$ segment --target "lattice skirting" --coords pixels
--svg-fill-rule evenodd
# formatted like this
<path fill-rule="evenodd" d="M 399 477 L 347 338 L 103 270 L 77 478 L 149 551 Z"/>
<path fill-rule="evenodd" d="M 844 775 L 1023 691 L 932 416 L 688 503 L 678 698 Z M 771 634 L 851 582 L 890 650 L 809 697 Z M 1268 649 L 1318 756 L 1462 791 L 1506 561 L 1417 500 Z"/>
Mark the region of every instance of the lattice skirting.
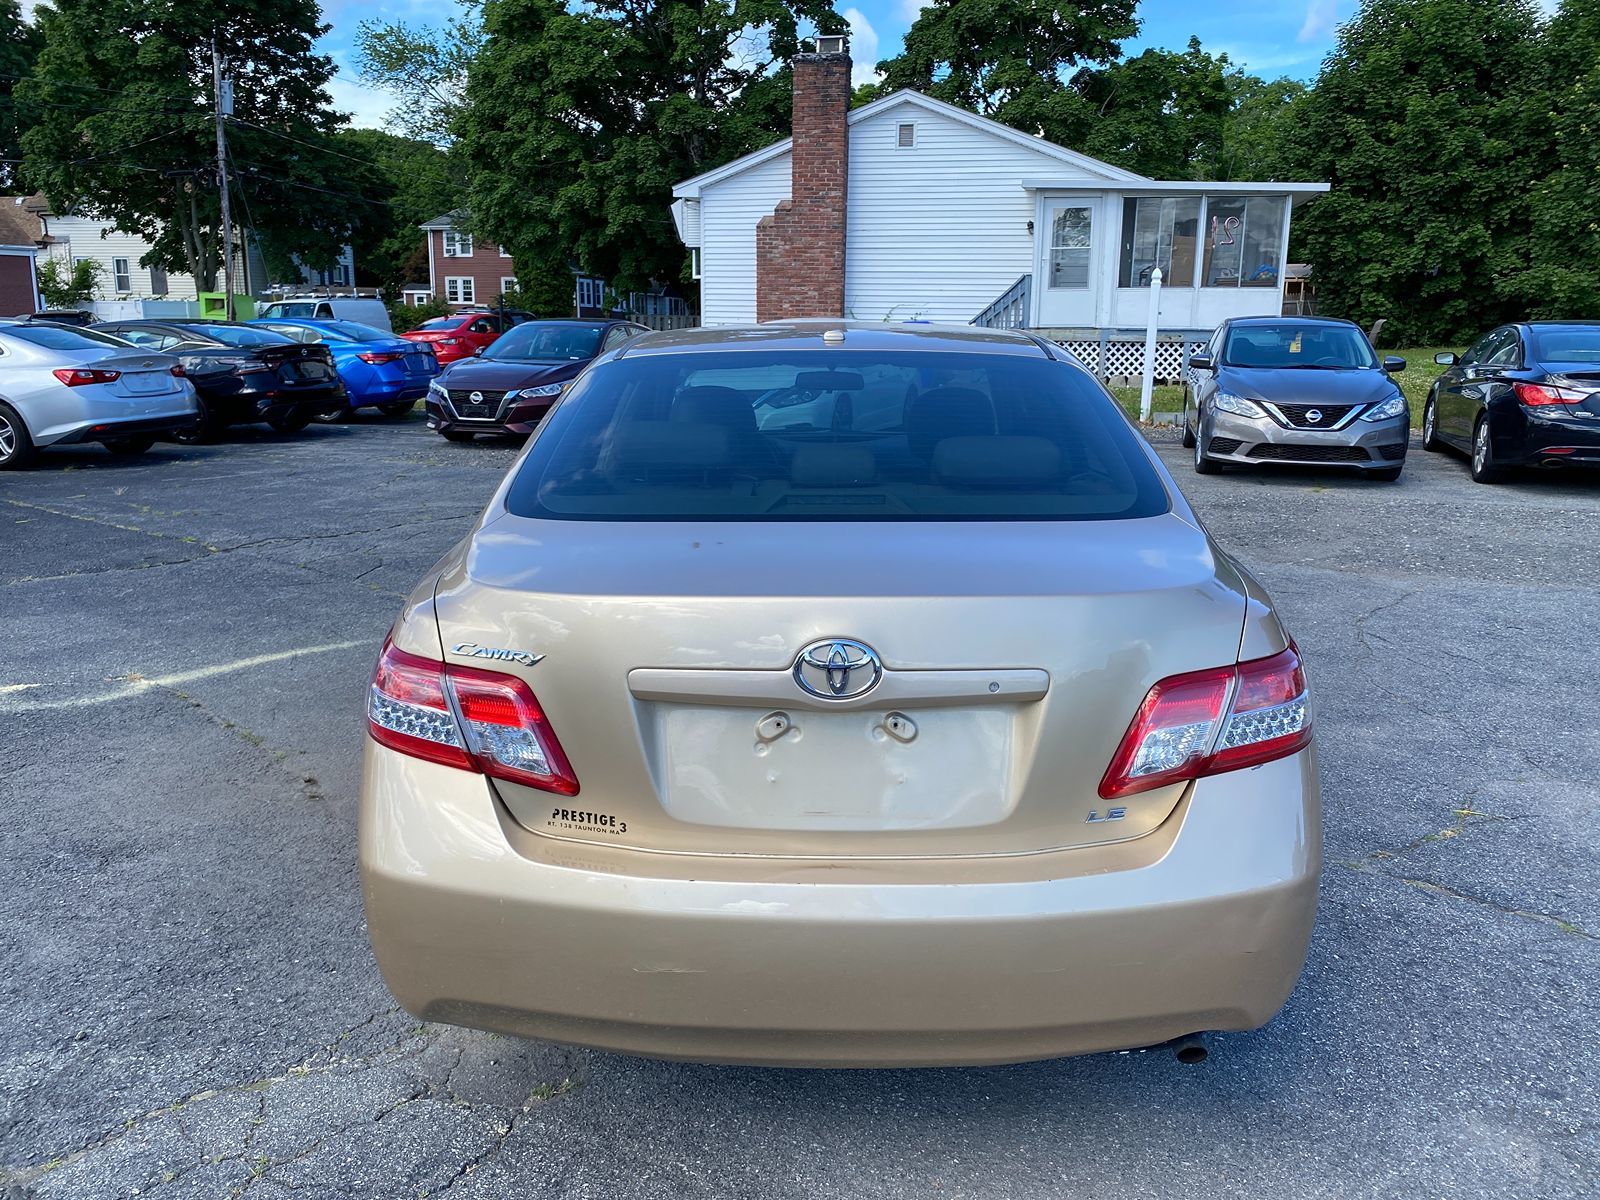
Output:
<path fill-rule="evenodd" d="M 1139 379 L 1143 373 L 1144 341 L 1142 337 L 1137 340 L 1112 339 L 1103 344 L 1097 340 L 1058 340 L 1057 344 L 1064 347 L 1101 378 L 1106 380 Z M 1155 349 L 1155 375 L 1158 383 L 1178 383 L 1182 381 L 1188 354 L 1203 352 L 1205 339 L 1158 340 Z M 1100 360 L 1104 350 L 1104 361 Z"/>

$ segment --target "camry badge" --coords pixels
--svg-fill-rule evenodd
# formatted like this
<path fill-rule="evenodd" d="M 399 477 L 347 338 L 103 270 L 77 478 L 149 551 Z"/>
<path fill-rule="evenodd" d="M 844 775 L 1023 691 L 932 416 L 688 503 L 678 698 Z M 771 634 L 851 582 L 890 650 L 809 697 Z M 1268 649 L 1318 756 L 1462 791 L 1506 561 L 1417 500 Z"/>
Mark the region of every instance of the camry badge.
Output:
<path fill-rule="evenodd" d="M 803 691 L 823 699 L 846 700 L 864 695 L 879 683 L 883 674 L 883 666 L 875 651 L 863 643 L 848 639 L 827 639 L 810 644 L 799 653 L 792 670 L 793 678 Z"/>
<path fill-rule="evenodd" d="M 512 662 L 531 667 L 542 661 L 544 655 L 538 655 L 522 650 L 481 646 L 471 642 L 463 642 L 455 645 L 452 649 L 453 654 L 480 659 Z"/>
<path fill-rule="evenodd" d="M 1323 418 L 1323 413 L 1318 409 L 1312 408 L 1306 414 L 1306 419 L 1311 423 L 1320 423 Z"/>

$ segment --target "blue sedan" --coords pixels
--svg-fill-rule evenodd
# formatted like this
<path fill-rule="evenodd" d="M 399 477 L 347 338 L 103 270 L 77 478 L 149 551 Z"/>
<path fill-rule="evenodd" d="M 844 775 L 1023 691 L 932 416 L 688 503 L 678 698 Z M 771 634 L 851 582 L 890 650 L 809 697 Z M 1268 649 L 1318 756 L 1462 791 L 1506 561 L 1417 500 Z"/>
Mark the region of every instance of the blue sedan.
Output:
<path fill-rule="evenodd" d="M 381 414 L 394 417 L 411 410 L 416 401 L 426 395 L 429 383 L 441 369 L 430 348 L 376 328 L 354 322 L 325 319 L 284 319 L 270 318 L 250 322 L 302 342 L 325 345 L 329 349 L 348 396 L 344 405 L 317 416 L 320 421 L 337 421 L 358 407 L 376 407 Z"/>

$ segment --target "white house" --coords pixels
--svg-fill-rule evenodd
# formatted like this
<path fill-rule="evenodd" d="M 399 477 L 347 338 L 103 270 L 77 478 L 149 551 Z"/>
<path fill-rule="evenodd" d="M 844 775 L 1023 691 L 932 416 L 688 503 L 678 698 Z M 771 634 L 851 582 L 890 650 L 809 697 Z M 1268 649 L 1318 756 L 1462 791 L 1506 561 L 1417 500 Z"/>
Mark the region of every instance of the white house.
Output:
<path fill-rule="evenodd" d="M 1152 269 L 1163 271 L 1159 321 L 1163 329 L 1208 330 L 1229 316 L 1277 314 L 1282 310 L 1289 226 L 1295 206 L 1329 189 L 1325 183 L 1167 181 L 1146 178 L 911 91 L 901 91 L 850 111 L 849 60 L 841 39 L 819 39 L 819 51 L 796 59 L 794 136 L 676 185 L 672 215 L 701 281 L 703 321 L 707 326 L 802 315 L 1028 326 L 1066 339 L 1089 331 L 1146 326 Z"/>

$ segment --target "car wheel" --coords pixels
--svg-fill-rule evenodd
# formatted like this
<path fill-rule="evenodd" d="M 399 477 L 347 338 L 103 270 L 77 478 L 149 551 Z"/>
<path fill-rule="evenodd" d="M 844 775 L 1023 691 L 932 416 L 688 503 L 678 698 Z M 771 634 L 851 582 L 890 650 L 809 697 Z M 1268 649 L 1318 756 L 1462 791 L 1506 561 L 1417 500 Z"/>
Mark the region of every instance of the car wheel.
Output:
<path fill-rule="evenodd" d="M 312 414 L 311 419 L 319 423 L 330 424 L 342 422 L 350 415 L 350 411 L 344 404 L 340 403 L 330 408 Z"/>
<path fill-rule="evenodd" d="M 107 440 L 101 444 L 113 455 L 126 456 L 139 455 L 147 452 L 152 448 L 156 440 L 154 436 L 141 435 Z"/>
<path fill-rule="evenodd" d="M 1434 399 L 1431 395 L 1426 403 L 1423 419 L 1421 443 L 1423 449 L 1432 452 L 1438 452 L 1444 450 L 1444 443 L 1437 437 L 1436 420 L 1436 404 Z"/>
<path fill-rule="evenodd" d="M 452 442 L 459 443 L 472 441 L 476 437 L 474 433 L 470 431 L 452 430 L 441 430 L 439 431 L 446 440 Z"/>
<path fill-rule="evenodd" d="M 1380 468 L 1365 472 L 1369 478 L 1377 481 L 1390 482 L 1396 481 L 1400 478 L 1403 467 L 1399 466 Z"/>
<path fill-rule="evenodd" d="M 415 406 L 415 400 L 389 403 L 377 406 L 379 413 L 385 417 L 398 418 L 412 411 Z"/>
<path fill-rule="evenodd" d="M 1183 402 L 1182 423 L 1182 437 L 1181 444 L 1186 448 L 1194 448 L 1196 444 L 1196 436 L 1190 425 L 1190 416 L 1189 397 L 1186 389 Z"/>
<path fill-rule="evenodd" d="M 1191 444 L 1194 450 L 1194 469 L 1197 474 L 1205 475 L 1218 474 L 1223 470 L 1221 465 L 1207 456 L 1201 439 L 1203 435 L 1203 429 L 1197 419 L 1197 425 L 1194 439 Z"/>
<path fill-rule="evenodd" d="M 31 438 L 20 416 L 8 405 L 0 403 L 0 470 L 20 468 L 30 462 L 35 452 Z"/>
<path fill-rule="evenodd" d="M 193 425 L 176 430 L 170 435 L 175 442 L 187 445 L 196 445 L 211 442 L 220 435 L 223 424 L 214 417 L 206 406 L 202 402 L 198 421 Z"/>
<path fill-rule="evenodd" d="M 1483 484 L 1492 484 L 1500 482 L 1503 477 L 1503 470 L 1494 464 L 1493 459 L 1488 415 L 1486 414 L 1479 418 L 1474 430 L 1473 447 L 1471 461 L 1471 477 L 1475 482 Z"/>
<path fill-rule="evenodd" d="M 268 418 L 267 424 L 275 431 L 281 433 L 297 433 L 306 428 L 315 415 L 302 410 L 295 412 L 290 415 L 272 418 Z"/>

